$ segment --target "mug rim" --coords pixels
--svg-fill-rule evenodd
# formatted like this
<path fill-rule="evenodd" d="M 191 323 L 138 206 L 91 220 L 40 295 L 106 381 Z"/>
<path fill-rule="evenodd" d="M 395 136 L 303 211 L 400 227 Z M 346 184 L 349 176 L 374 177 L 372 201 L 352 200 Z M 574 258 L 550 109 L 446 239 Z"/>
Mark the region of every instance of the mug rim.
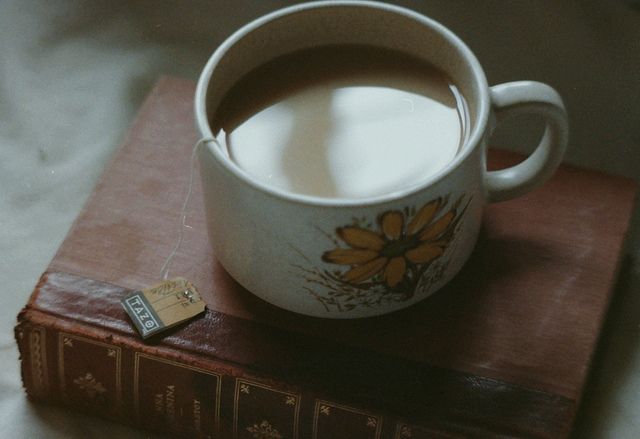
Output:
<path fill-rule="evenodd" d="M 197 82 L 194 104 L 196 125 L 202 136 L 203 145 L 221 166 L 223 170 L 230 173 L 239 180 L 257 190 L 282 200 L 304 205 L 335 207 L 362 207 L 392 202 L 416 194 L 437 183 L 446 177 L 462 163 L 481 143 L 489 119 L 490 99 L 488 84 L 482 67 L 470 48 L 455 34 L 445 26 L 435 20 L 408 8 L 369 0 L 326 0 L 303 3 L 282 8 L 257 18 L 238 29 L 217 48 L 207 62 Z M 260 182 L 249 175 L 222 153 L 216 142 L 206 141 L 214 138 L 207 115 L 207 91 L 216 67 L 231 47 L 251 32 L 267 23 L 288 15 L 312 9 L 342 6 L 353 6 L 377 9 L 404 16 L 417 21 L 421 24 L 434 30 L 458 49 L 469 67 L 468 71 L 478 87 L 479 100 L 477 104 L 478 111 L 475 123 L 459 154 L 440 170 L 417 184 L 393 191 L 369 197 L 357 198 L 338 197 L 330 198 L 292 192 Z"/>

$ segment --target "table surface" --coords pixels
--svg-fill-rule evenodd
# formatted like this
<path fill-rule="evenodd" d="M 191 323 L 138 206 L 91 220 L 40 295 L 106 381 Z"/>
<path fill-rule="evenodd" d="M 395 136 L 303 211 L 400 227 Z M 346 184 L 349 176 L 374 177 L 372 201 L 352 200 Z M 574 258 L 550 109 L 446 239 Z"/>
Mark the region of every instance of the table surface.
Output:
<path fill-rule="evenodd" d="M 146 433 L 62 410 L 28 403 L 21 388 L 18 357 L 12 333 L 16 315 L 67 232 L 144 98 L 160 74 L 172 74 L 195 79 L 210 52 L 234 29 L 251 18 L 291 2 L 282 1 L 194 2 L 184 8 L 184 2 L 166 2 L 160 7 L 145 1 L 83 5 L 72 2 L 35 2 L 6 1 L 0 5 L 0 45 L 3 55 L 0 65 L 0 233 L 0 279 L 6 288 L 0 299 L 0 426 L 10 437 L 149 437 Z M 640 106 L 627 97 L 640 95 L 640 85 L 633 74 L 640 70 L 640 58 L 632 43 L 640 39 L 639 13 L 628 9 L 632 3 L 589 1 L 576 6 L 563 1 L 548 5 L 543 12 L 534 4 L 509 5 L 491 1 L 481 6 L 453 5 L 443 1 L 423 2 L 402 2 L 447 24 L 468 42 L 486 68 L 490 84 L 524 77 L 549 82 L 563 94 L 571 116 L 572 138 L 566 161 L 636 178 L 640 173 Z M 640 261 L 640 211 L 636 209 L 622 272 L 576 428 L 576 438 L 640 438 L 640 336 Z M 527 149 L 513 132 L 504 134 L 501 144 L 513 142 L 513 149 Z"/>

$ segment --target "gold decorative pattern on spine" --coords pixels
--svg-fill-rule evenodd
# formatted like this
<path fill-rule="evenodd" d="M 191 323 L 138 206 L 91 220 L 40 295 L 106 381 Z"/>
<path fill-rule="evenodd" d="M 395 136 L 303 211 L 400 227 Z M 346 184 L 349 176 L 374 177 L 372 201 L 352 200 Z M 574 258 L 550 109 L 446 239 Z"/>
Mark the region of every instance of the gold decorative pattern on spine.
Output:
<path fill-rule="evenodd" d="M 253 426 L 245 428 L 252 434 L 253 439 L 281 439 L 284 437 L 274 428 L 273 428 L 269 422 L 264 420 L 259 424 L 254 424 Z"/>
<path fill-rule="evenodd" d="M 233 438 L 238 438 L 239 401 L 242 394 L 248 395 L 253 387 L 284 395 L 284 402 L 286 406 L 291 406 L 294 414 L 293 423 L 293 435 L 292 439 L 298 439 L 299 435 L 299 419 L 301 395 L 276 389 L 271 386 L 254 381 L 245 379 L 236 378 L 236 382 L 234 398 L 233 417 Z M 259 424 L 255 424 L 251 427 L 246 427 L 246 430 L 254 433 L 254 438 L 274 439 L 283 437 L 279 431 L 272 427 L 268 421 L 264 420 Z M 248 429 L 257 429 L 258 434 L 263 434 L 263 430 L 258 429 L 264 424 L 264 434 L 271 434 L 276 436 L 255 436 L 254 431 Z M 269 432 L 268 428 L 272 429 Z"/>
<path fill-rule="evenodd" d="M 413 437 L 412 434 L 412 429 L 408 425 L 400 423 L 398 423 L 396 427 L 396 431 L 394 437 L 394 439 L 410 439 Z"/>
<path fill-rule="evenodd" d="M 65 348 L 76 348 L 75 342 L 84 343 L 104 348 L 107 357 L 114 358 L 115 364 L 115 404 L 116 410 L 120 410 L 122 406 L 122 376 L 121 365 L 122 353 L 120 347 L 97 341 L 83 337 L 60 332 L 58 335 L 58 373 L 59 377 L 61 394 L 66 399 L 66 393 L 67 385 L 65 371 Z M 75 378 L 73 383 L 79 386 L 76 382 L 79 378 Z M 87 374 L 93 377 L 91 373 L 87 371 Z M 98 388 L 101 386 L 104 388 L 100 382 Z M 95 390 L 99 393 L 102 394 L 99 390 Z M 113 350 L 114 354 L 109 353 Z"/>
<path fill-rule="evenodd" d="M 341 410 L 362 416 L 366 416 L 366 427 L 375 428 L 374 439 L 380 439 L 382 431 L 382 426 L 383 420 L 382 416 L 366 411 L 343 405 L 322 400 L 316 400 L 314 414 L 313 424 L 312 439 L 318 439 L 318 423 L 320 415 L 327 416 L 331 415 L 333 409 Z"/>
<path fill-rule="evenodd" d="M 39 396 L 44 394 L 48 389 L 48 377 L 46 355 L 46 333 L 44 328 L 35 327 L 31 329 L 29 336 L 29 340 L 31 364 L 32 387 L 34 394 Z"/>
<path fill-rule="evenodd" d="M 93 399 L 106 393 L 106 388 L 100 382 L 95 379 L 91 373 L 87 372 L 85 375 L 77 377 L 73 381 L 76 386 L 82 391 L 86 394 L 89 399 Z"/>

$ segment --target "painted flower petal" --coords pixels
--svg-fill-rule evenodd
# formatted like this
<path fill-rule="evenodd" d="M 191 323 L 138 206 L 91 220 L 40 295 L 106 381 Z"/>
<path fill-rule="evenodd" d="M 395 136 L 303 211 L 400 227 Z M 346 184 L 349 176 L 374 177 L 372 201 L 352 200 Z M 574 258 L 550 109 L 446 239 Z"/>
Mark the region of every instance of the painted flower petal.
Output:
<path fill-rule="evenodd" d="M 432 261 L 441 256 L 444 252 L 444 247 L 441 242 L 437 243 L 427 242 L 415 248 L 410 250 L 405 253 L 405 257 L 410 261 L 417 264 L 428 263 Z"/>
<path fill-rule="evenodd" d="M 378 251 L 381 250 L 385 243 L 382 237 L 378 234 L 369 230 L 364 229 L 357 227 L 345 227 L 337 229 L 337 234 L 341 239 L 352 247 L 362 249 L 374 250 Z"/>
<path fill-rule="evenodd" d="M 432 201 L 423 206 L 414 216 L 410 222 L 407 228 L 407 234 L 415 234 L 432 220 L 436 213 L 440 210 L 444 203 L 442 197 Z"/>
<path fill-rule="evenodd" d="M 343 279 L 351 283 L 359 283 L 364 281 L 374 276 L 380 272 L 384 268 L 387 263 L 388 259 L 384 257 L 380 257 L 364 264 L 355 267 L 343 274 Z"/>
<path fill-rule="evenodd" d="M 426 228 L 420 235 L 419 238 L 422 241 L 426 241 L 431 240 L 438 237 L 443 234 L 452 223 L 454 219 L 456 214 L 455 210 L 452 210 L 448 212 Z"/>
<path fill-rule="evenodd" d="M 389 211 L 384 214 L 381 219 L 381 226 L 382 230 L 386 236 L 390 239 L 397 239 L 401 236 L 403 227 L 404 219 L 404 215 L 399 211 Z"/>
<path fill-rule="evenodd" d="M 362 264 L 370 261 L 379 256 L 378 252 L 371 250 L 337 248 L 333 250 L 325 252 L 322 257 L 323 261 L 335 264 L 352 265 Z"/>
<path fill-rule="evenodd" d="M 406 270 L 406 262 L 404 257 L 393 257 L 386 266 L 384 271 L 384 275 L 386 283 L 391 287 L 395 287 L 403 278 L 405 274 Z"/>

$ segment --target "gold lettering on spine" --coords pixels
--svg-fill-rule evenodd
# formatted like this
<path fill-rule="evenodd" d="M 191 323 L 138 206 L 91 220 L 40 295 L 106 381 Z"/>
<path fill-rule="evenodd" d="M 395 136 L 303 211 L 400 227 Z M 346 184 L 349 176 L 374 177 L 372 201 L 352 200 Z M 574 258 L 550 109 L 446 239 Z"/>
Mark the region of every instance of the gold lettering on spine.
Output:
<path fill-rule="evenodd" d="M 217 378 L 217 384 L 215 398 L 214 428 L 219 429 L 221 383 L 222 377 L 220 374 L 207 370 L 163 358 L 157 357 L 139 352 L 136 352 L 134 362 L 134 404 L 136 417 L 140 420 L 140 364 L 142 360 L 159 362 L 183 369 L 205 374 L 213 376 Z M 154 411 L 158 413 L 171 413 L 171 422 L 175 422 L 175 386 L 171 385 L 166 387 L 164 394 L 154 394 Z M 194 425 L 199 433 L 202 427 L 201 420 L 202 420 L 201 405 L 199 400 L 193 399 L 193 409 Z"/>
<path fill-rule="evenodd" d="M 193 417 L 194 427 L 195 431 L 201 431 L 201 413 L 200 409 L 201 405 L 199 400 L 195 399 L 193 399 Z"/>
<path fill-rule="evenodd" d="M 167 385 L 165 391 L 165 413 L 170 423 L 171 424 L 175 424 L 176 419 L 175 404 L 175 385 Z"/>
<path fill-rule="evenodd" d="M 159 414 L 164 414 L 165 410 L 164 399 L 163 394 L 155 394 L 154 397 L 154 411 Z"/>
<path fill-rule="evenodd" d="M 46 333 L 44 328 L 35 328 L 35 327 L 30 330 L 29 339 L 31 366 L 32 388 L 33 393 L 38 396 L 45 394 L 48 389 L 48 376 L 46 352 Z"/>

